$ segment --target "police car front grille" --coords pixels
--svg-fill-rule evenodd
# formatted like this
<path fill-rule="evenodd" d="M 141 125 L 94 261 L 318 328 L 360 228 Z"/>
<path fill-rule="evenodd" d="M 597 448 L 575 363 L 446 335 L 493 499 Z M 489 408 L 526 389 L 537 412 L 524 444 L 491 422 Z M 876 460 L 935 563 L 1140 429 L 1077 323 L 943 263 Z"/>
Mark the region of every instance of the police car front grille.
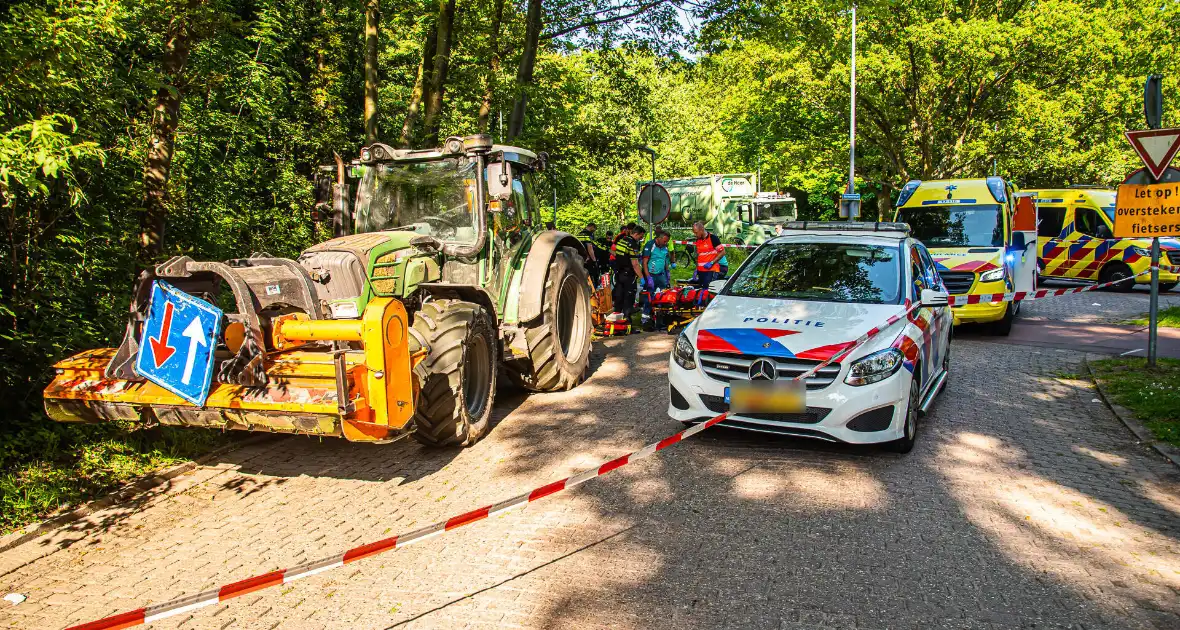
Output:
<path fill-rule="evenodd" d="M 968 293 L 974 283 L 976 274 L 973 272 L 948 272 L 939 272 L 939 275 L 948 292 L 952 295 L 960 295 Z"/>
<path fill-rule="evenodd" d="M 806 412 L 794 413 L 768 413 L 764 412 L 750 413 L 744 413 L 737 417 L 774 422 L 801 424 L 818 424 L 831 412 L 831 408 L 807 407 Z M 702 401 L 709 410 L 718 413 L 729 412 L 729 404 L 724 402 L 724 397 L 701 394 L 700 397 Z"/>
<path fill-rule="evenodd" d="M 749 367 L 756 359 L 767 358 L 776 364 L 778 379 L 783 380 L 791 379 L 808 371 L 822 362 L 814 360 L 765 357 L 756 355 L 700 352 L 699 357 L 703 371 L 712 379 L 726 383 L 735 380 L 749 380 Z M 839 363 L 834 363 L 821 369 L 813 376 L 807 379 L 806 386 L 808 390 L 819 390 L 828 386 L 838 378 L 841 367 Z"/>

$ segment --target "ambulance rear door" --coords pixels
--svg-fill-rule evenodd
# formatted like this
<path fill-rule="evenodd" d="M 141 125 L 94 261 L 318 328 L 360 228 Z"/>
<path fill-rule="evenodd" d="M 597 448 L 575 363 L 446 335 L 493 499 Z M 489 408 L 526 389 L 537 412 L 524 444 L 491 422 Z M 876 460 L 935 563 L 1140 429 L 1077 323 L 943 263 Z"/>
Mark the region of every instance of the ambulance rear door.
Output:
<path fill-rule="evenodd" d="M 1036 205 L 1030 196 L 1019 196 L 1014 199 L 1014 212 L 1012 222 L 1012 233 L 1006 256 L 1014 283 L 1014 290 L 1018 292 L 1030 292 L 1036 290 L 1038 247 Z"/>

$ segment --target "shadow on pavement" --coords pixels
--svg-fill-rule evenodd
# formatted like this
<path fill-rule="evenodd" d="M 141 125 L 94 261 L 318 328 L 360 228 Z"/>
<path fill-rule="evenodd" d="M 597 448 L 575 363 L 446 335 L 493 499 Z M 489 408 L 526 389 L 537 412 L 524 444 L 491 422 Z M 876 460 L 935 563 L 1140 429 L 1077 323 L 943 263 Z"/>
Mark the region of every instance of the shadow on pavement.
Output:
<path fill-rule="evenodd" d="M 325 578 L 344 584 L 336 590 L 312 577 L 299 593 L 310 602 L 299 610 L 275 609 L 293 624 L 319 605 L 326 616 L 307 618 L 308 627 L 454 627 L 478 618 L 491 627 L 860 628 L 1179 627 L 1180 551 L 1180 476 L 1141 448 L 1092 396 L 1085 383 L 1062 375 L 1080 369 L 1081 354 L 957 338 L 949 385 L 920 427 L 919 445 L 908 455 L 715 428 L 650 458 L 537 504 Z M 308 522 L 342 522 L 327 541 L 299 544 L 310 552 L 325 546 L 335 550 L 427 524 L 410 520 L 446 510 L 447 516 L 493 502 L 607 461 L 680 430 L 680 424 L 666 417 L 666 361 L 675 338 L 654 333 L 598 343 L 594 376 L 571 392 L 529 395 L 500 392 L 492 434 L 472 448 L 434 451 L 406 442 L 383 446 L 287 438 L 222 457 L 251 479 L 228 479 L 222 489 L 251 499 L 243 508 L 265 516 L 255 528 L 230 530 L 237 545 L 245 531 L 259 531 L 256 544 L 283 548 Z M 287 519 L 266 513 L 269 505 L 283 504 L 288 487 L 315 488 L 314 504 Z M 222 536 L 197 528 L 202 517 L 221 524 L 207 498 L 192 498 L 194 535 Z M 243 577 L 247 570 L 233 564 L 202 569 L 204 575 Z M 355 594 L 349 605 L 331 595 L 337 591 Z M 467 470 L 451 484 L 452 462 Z M 223 624 L 222 618 L 196 617 L 203 624 Z M 323 485 L 321 476 L 346 482 Z"/>
<path fill-rule="evenodd" d="M 574 557 L 555 557 L 512 577 L 514 591 L 542 602 L 542 627 L 1073 627 L 1175 627 L 1180 579 L 1176 528 L 1180 512 L 1175 475 L 1159 477 L 1160 469 L 1103 410 L 1092 411 L 1085 385 L 1053 378 L 1053 371 L 1078 361 L 1055 353 L 1026 352 L 960 340 L 950 385 L 923 426 L 918 448 L 907 456 L 729 431 L 709 431 L 617 476 L 588 483 L 574 492 L 596 540 L 615 531 L 627 533 L 580 549 Z M 597 462 L 677 430 L 680 425 L 663 417 L 662 364 L 671 342 L 639 337 L 614 344 L 602 373 L 585 393 L 504 434 L 523 456 L 504 465 L 522 476 L 589 445 L 588 422 L 600 423 Z M 621 392 L 612 399 L 598 403 L 599 389 Z"/>

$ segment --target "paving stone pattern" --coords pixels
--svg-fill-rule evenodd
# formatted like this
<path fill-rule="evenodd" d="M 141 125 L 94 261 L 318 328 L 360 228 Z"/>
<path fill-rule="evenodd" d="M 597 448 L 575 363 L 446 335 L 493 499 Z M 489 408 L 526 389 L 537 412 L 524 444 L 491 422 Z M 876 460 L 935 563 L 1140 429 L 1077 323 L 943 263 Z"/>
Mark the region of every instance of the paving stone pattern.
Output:
<path fill-rule="evenodd" d="M 566 493 L 399 551 L 158 623 L 155 627 L 212 629 L 525 627 L 530 628 L 1180 628 L 1180 479 L 1172 466 L 1135 442 L 1078 377 L 1083 357 L 1075 353 L 959 340 L 948 389 L 923 423 L 918 446 L 908 456 L 714 429 L 652 458 Z M 591 381 L 569 393 L 530 396 L 503 391 L 492 435 L 467 450 L 431 451 L 408 442 L 379 446 L 284 436 L 231 453 L 138 503 L 95 515 L 96 524 L 76 526 L 0 555 L 0 592 L 26 593 L 29 601 L 15 607 L 0 603 L 0 628 L 56 628 L 175 597 L 315 558 L 481 506 L 631 450 L 680 428 L 665 416 L 665 362 L 673 337 L 647 334 L 598 346 Z M 36 552 L 64 546 L 38 560 Z"/>
<path fill-rule="evenodd" d="M 1133 291 L 1127 292 L 1092 291 L 1069 295 L 1029 301 L 1022 305 L 1018 318 L 1031 321 L 1044 320 L 1067 321 L 1092 324 L 1118 324 L 1144 316 L 1149 309 L 1149 291 L 1145 285 L 1136 285 Z M 1161 293 L 1159 307 L 1180 306 L 1180 290 Z M 1040 283 L 1039 288 L 1068 288 L 1080 285 L 1049 281 Z"/>

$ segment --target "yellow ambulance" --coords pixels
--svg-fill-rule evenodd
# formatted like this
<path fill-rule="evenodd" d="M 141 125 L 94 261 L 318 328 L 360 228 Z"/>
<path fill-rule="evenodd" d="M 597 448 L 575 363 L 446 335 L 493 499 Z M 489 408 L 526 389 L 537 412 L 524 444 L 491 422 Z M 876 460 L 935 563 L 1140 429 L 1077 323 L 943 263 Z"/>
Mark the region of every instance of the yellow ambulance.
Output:
<path fill-rule="evenodd" d="M 1116 191 L 1094 187 L 1076 186 L 1067 188 L 1030 190 L 1023 193 L 1033 198 L 1037 208 L 1038 228 L 1039 273 L 1041 277 L 1106 282 L 1118 281 L 1123 278 L 1134 278 L 1118 288 L 1129 289 L 1136 283 L 1146 284 L 1150 283 L 1150 239 L 1136 238 L 1113 238 L 1113 221 L 1116 203 Z M 1161 265 L 1180 265 L 1180 243 L 1175 239 L 1161 238 Z M 1173 272 L 1160 270 L 1160 291 L 1167 291 L 1176 287 L 1180 277 Z"/>
<path fill-rule="evenodd" d="M 1030 197 L 1016 197 L 1016 189 L 1002 177 L 975 179 L 910 181 L 903 187 L 898 200 L 894 220 L 910 224 L 912 235 L 926 245 L 936 265 L 942 282 L 952 296 L 986 295 L 1035 290 L 1037 252 L 1035 207 Z M 954 324 L 969 323 L 988 324 L 994 333 L 1008 335 L 1020 303 L 997 301 L 957 305 L 952 308 Z"/>

